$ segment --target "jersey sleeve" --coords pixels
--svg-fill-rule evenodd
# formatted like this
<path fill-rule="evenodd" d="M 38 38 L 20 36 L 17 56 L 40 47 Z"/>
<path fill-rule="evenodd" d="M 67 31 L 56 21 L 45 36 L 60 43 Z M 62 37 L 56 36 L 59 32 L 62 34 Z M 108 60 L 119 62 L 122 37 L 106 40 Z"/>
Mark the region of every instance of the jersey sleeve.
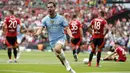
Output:
<path fill-rule="evenodd" d="M 82 25 L 80 21 L 78 21 L 78 27 L 81 27 L 82 29 Z"/>
<path fill-rule="evenodd" d="M 107 23 L 107 22 L 104 18 L 103 24 L 106 25 Z"/>
<path fill-rule="evenodd" d="M 115 52 L 118 52 L 118 46 L 115 50 Z"/>

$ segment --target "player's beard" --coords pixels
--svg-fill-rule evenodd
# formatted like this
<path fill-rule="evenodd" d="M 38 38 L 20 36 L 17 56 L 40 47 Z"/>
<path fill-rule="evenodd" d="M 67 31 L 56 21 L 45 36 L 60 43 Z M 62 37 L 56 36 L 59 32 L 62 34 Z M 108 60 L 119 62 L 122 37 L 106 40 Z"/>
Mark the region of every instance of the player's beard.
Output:
<path fill-rule="evenodd" d="M 50 10 L 49 13 L 50 17 L 53 17 L 51 18 L 55 17 L 55 12 L 52 10 Z"/>

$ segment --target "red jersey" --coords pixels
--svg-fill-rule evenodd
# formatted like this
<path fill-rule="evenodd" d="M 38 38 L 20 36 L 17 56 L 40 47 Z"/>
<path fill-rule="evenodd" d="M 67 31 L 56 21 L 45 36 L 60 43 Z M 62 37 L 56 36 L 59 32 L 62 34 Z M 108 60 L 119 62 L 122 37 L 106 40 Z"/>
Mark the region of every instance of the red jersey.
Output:
<path fill-rule="evenodd" d="M 74 38 L 81 38 L 80 29 L 81 27 L 82 29 L 82 23 L 81 25 L 80 21 L 76 20 L 72 20 L 69 25 L 69 27 L 71 31 Z"/>
<path fill-rule="evenodd" d="M 116 48 L 115 51 L 118 55 L 119 55 L 118 60 L 124 60 L 125 62 L 126 59 L 125 50 L 121 47 L 120 46 Z"/>
<path fill-rule="evenodd" d="M 4 23 L 5 23 L 7 27 L 6 28 L 6 36 L 12 37 L 17 36 L 17 25 L 21 24 L 20 23 L 20 20 L 14 16 L 9 16 L 5 18 Z"/>
<path fill-rule="evenodd" d="M 105 19 L 101 18 L 96 18 L 92 20 L 91 23 L 93 31 L 93 36 L 91 37 L 96 38 L 104 38 L 104 32 L 105 34 L 104 30 L 105 26 L 107 23 L 107 21 Z"/>

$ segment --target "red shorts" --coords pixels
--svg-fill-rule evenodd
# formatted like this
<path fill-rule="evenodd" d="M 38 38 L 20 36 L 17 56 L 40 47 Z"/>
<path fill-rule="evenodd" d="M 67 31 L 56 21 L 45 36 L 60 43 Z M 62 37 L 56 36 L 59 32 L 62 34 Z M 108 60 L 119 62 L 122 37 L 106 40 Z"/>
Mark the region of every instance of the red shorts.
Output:
<path fill-rule="evenodd" d="M 122 57 L 124 58 L 118 58 L 117 61 L 120 61 L 125 62 L 126 61 L 126 57 Z"/>

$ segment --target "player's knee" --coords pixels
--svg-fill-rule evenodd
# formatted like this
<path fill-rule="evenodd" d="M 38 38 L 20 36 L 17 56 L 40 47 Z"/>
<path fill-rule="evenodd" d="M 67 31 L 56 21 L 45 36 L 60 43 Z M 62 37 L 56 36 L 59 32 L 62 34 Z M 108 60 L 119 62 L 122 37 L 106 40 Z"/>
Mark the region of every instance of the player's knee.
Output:
<path fill-rule="evenodd" d="M 12 54 L 11 53 L 11 50 L 13 49 L 9 48 L 8 49 L 8 53 Z"/>
<path fill-rule="evenodd" d="M 15 48 L 13 48 L 13 52 L 16 53 L 17 53 L 17 49 Z"/>
<path fill-rule="evenodd" d="M 61 53 L 61 50 L 57 48 L 54 48 L 55 52 L 59 54 Z"/>

